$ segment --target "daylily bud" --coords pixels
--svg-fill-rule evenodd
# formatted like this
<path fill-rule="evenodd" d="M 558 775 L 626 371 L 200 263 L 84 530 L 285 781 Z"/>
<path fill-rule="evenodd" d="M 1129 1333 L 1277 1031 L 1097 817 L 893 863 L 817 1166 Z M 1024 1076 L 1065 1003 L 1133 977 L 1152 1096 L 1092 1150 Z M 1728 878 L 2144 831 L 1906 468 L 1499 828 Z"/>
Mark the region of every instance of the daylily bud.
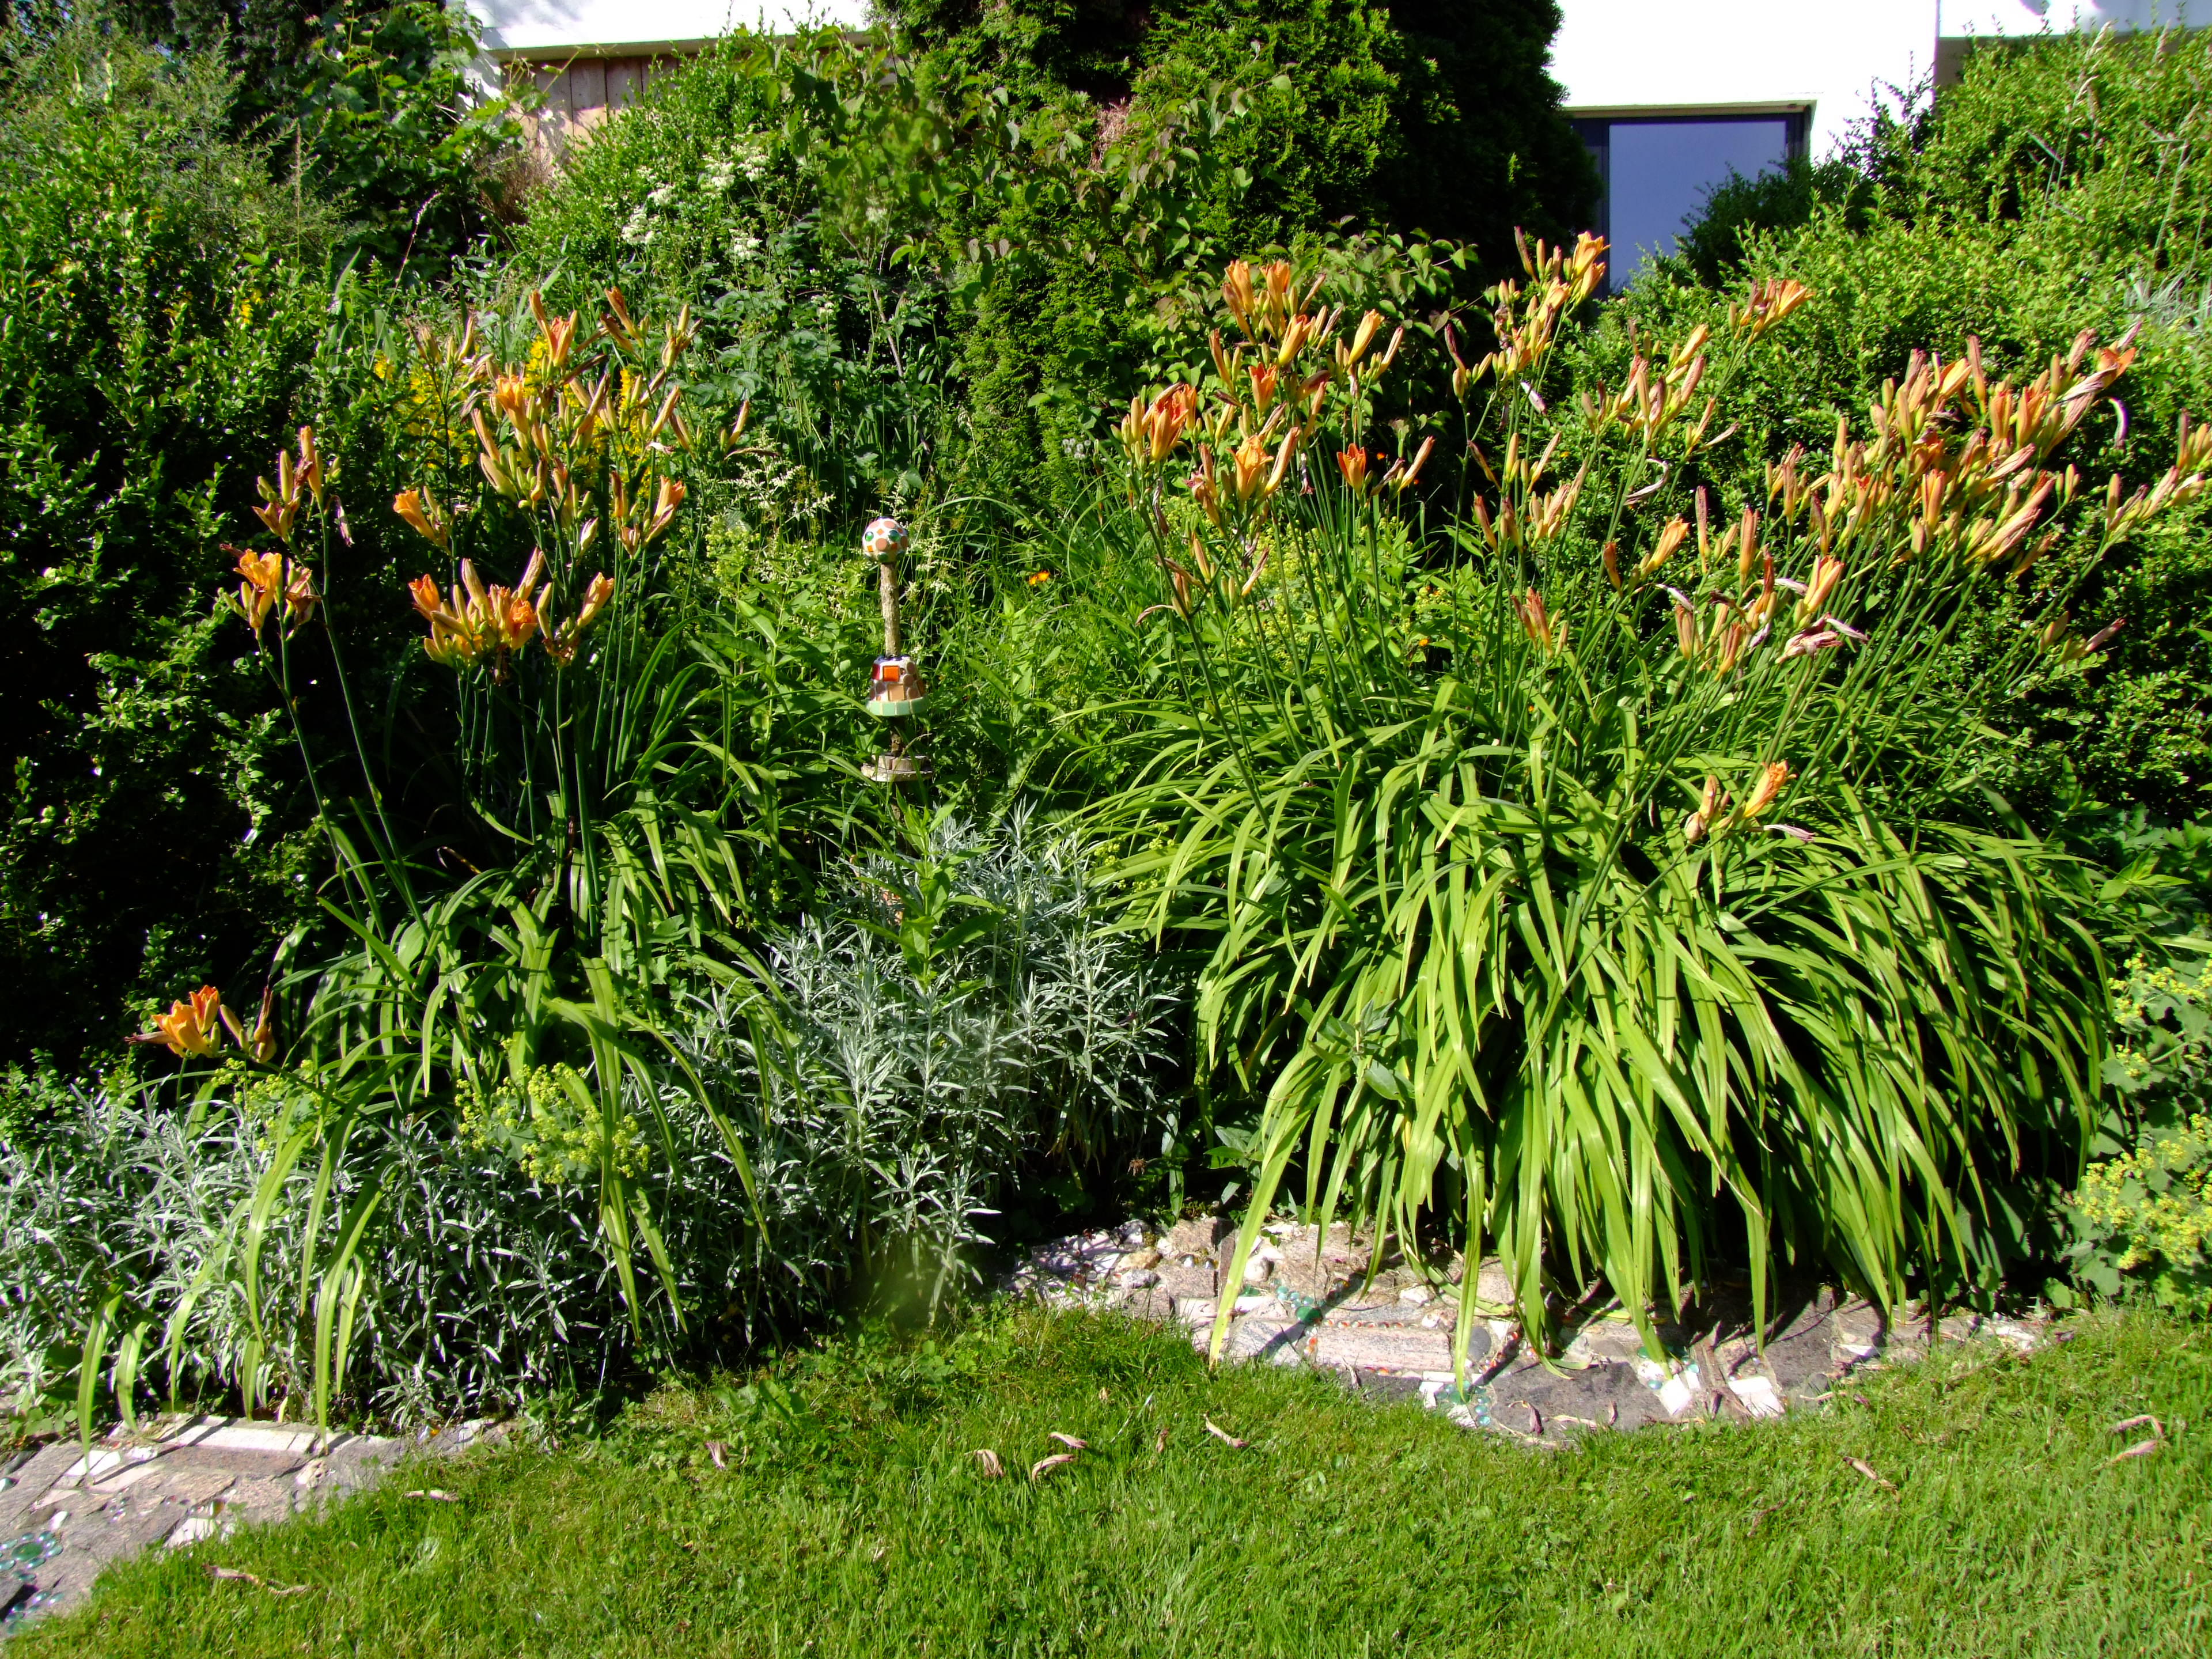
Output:
<path fill-rule="evenodd" d="M 597 574 L 588 585 L 576 621 L 576 626 L 580 631 L 591 626 L 612 598 L 616 586 L 612 579 L 601 573 Z"/>
<path fill-rule="evenodd" d="M 411 489 L 398 493 L 392 503 L 394 512 L 419 533 L 441 549 L 449 549 L 451 526 L 448 518 L 426 490 Z"/>
<path fill-rule="evenodd" d="M 1790 781 L 1794 774 L 1785 762 L 1775 762 L 1764 766 L 1751 795 L 1741 810 L 1741 815 L 1746 818 L 1755 817 L 1770 805 Z"/>
<path fill-rule="evenodd" d="M 1355 497 L 1364 499 L 1367 489 L 1369 454 L 1363 447 L 1352 447 L 1340 451 L 1335 459 L 1344 484 Z"/>
<path fill-rule="evenodd" d="M 1411 465 L 1393 481 L 1396 490 L 1401 494 L 1415 482 L 1424 465 L 1434 448 L 1436 439 L 1431 435 L 1425 438 Z"/>
<path fill-rule="evenodd" d="M 1843 573 L 1842 560 L 1824 553 L 1816 556 L 1805 592 L 1796 609 L 1800 622 L 1808 621 L 1820 612 Z"/>

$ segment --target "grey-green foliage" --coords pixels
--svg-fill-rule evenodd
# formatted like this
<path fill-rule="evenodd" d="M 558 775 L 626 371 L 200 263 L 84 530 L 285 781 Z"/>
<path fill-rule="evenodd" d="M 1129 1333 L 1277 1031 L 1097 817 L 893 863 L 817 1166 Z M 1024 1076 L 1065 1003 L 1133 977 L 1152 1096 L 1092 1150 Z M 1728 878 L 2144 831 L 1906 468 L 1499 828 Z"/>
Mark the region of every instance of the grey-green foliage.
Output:
<path fill-rule="evenodd" d="M 145 1321 L 137 1353 L 138 1406 L 173 1384 L 183 1398 L 238 1389 L 297 1401 L 312 1393 L 314 1301 L 297 1284 L 315 1171 L 305 1162 L 286 1175 L 250 1261 L 245 1213 L 271 1166 L 271 1116 L 290 1106 L 264 1085 L 214 1098 L 184 1114 L 132 1089 L 78 1094 L 65 1111 L 0 1141 L 0 1411 L 37 1419 L 65 1409 L 97 1309 L 117 1297 L 100 1386 L 108 1389 L 123 1335 Z M 631 1361 L 632 1331 L 586 1190 L 530 1180 L 515 1164 L 412 1115 L 380 1123 L 336 1170 L 316 1253 L 328 1260 L 342 1212 L 373 1170 L 385 1189 L 380 1222 L 363 1245 L 362 1285 L 347 1374 L 355 1406 L 388 1421 L 424 1420 L 465 1406 L 500 1406 L 552 1389 L 589 1389 Z M 649 1176 L 687 1310 L 740 1304 L 757 1283 L 742 1191 L 711 1124 L 678 1102 L 667 1149 L 658 1145 Z M 647 1346 L 664 1352 L 674 1333 L 657 1301 L 645 1326 Z M 180 1308 L 173 1367 L 168 1362 L 171 1310 Z"/>
<path fill-rule="evenodd" d="M 1167 997 L 1153 962 L 1128 936 L 1109 931 L 1081 850 L 1015 819 L 997 834 L 940 823 L 921 858 L 881 857 L 852 869 L 833 908 L 774 938 L 766 999 L 702 995 L 681 1045 L 744 1128 L 761 1189 L 760 1226 L 720 1132 L 688 1090 L 670 1089 L 653 1114 L 638 1177 L 664 1237 L 683 1323 L 657 1296 L 634 1326 L 602 1237 L 594 1184 L 562 1177 L 441 1111 L 368 1113 L 345 1139 L 319 1211 L 313 1157 L 271 1176 L 276 1150 L 320 1108 L 313 1091 L 240 1071 L 221 1076 L 191 1109 L 131 1086 L 69 1096 L 18 1085 L 0 1132 L 0 1410 L 56 1424 L 67 1417 L 89 1336 L 96 1337 L 95 1393 L 143 1407 L 162 1392 L 305 1401 L 315 1392 L 315 1291 L 348 1215 L 373 1183 L 383 1194 L 357 1252 L 358 1288 L 341 1393 L 358 1413 L 402 1422 L 597 1385 L 685 1346 L 747 1340 L 779 1315 L 817 1313 L 852 1284 L 897 1271 L 940 1293 L 1019 1160 L 1036 1153 L 1092 1158 L 1146 1127 L 1156 1110 Z"/>
<path fill-rule="evenodd" d="M 736 1036 L 726 998 L 704 1000 L 687 1049 L 712 1086 L 758 1114 L 748 1135 L 773 1255 L 784 1273 L 818 1273 L 849 1261 L 866 1275 L 898 1275 L 933 1300 L 956 1276 L 1019 1163 L 1029 1157 L 1086 1163 L 1152 1127 L 1164 1109 L 1158 1083 L 1169 1046 L 1164 1024 L 1173 1000 L 1158 965 L 1129 934 L 1110 931 L 1083 850 L 1066 837 L 1037 831 L 1019 811 L 994 832 L 940 818 L 919 856 L 882 855 L 855 866 L 824 913 L 809 915 L 771 939 L 769 971 L 781 1016 L 756 1044 Z"/>

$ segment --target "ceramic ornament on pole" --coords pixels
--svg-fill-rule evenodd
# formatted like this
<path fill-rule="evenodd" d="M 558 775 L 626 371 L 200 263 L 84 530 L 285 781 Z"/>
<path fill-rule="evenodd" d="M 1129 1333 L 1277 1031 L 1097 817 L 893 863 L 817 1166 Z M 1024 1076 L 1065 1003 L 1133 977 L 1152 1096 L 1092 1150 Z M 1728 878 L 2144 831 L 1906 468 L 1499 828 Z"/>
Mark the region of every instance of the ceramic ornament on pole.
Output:
<path fill-rule="evenodd" d="M 878 561 L 884 653 L 875 661 L 865 706 L 870 714 L 893 723 L 906 720 L 923 712 L 927 699 L 910 657 L 901 654 L 898 620 L 899 561 L 908 545 L 908 532 L 896 519 L 880 518 L 869 524 L 862 536 L 862 550 Z M 917 757 L 907 752 L 909 730 L 894 723 L 888 726 L 889 749 L 863 768 L 863 775 L 872 781 L 896 784 L 927 776 L 927 769 Z"/>

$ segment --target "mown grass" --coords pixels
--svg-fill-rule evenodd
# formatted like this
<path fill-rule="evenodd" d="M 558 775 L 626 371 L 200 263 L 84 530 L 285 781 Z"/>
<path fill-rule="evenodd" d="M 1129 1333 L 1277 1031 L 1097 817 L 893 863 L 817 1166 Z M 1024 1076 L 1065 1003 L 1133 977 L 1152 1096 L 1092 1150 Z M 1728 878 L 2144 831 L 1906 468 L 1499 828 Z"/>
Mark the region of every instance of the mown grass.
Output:
<path fill-rule="evenodd" d="M 517 1448 L 406 1476 L 315 1519 L 118 1567 L 84 1611 L 17 1638 L 12 1659 L 69 1655 L 398 1655 L 1374 1654 L 2176 1654 L 2204 1650 L 2212 1331 L 2146 1313 L 2080 1318 L 2069 1340 L 2024 1360 L 1977 1345 L 1849 1382 L 1827 1411 L 1777 1425 L 1644 1430 L 1549 1454 L 1467 1433 L 1409 1407 L 1377 1407 L 1311 1376 L 1243 1368 L 1213 1376 L 1179 1340 L 1118 1319 L 1024 1313 L 987 1316 L 948 1343 L 839 1342 L 739 1386 L 669 1387 L 600 1437 L 550 1455 Z M 2114 1421 L 2148 1411 L 2163 1419 L 2166 1443 L 2145 1458 L 2106 1461 L 2148 1431 L 2110 1431 Z M 1074 1464 L 1028 1479 L 1057 1430 L 1090 1443 Z M 287 1597 L 207 1571 L 216 1563 L 308 1591 Z M 984 1479 L 970 1452 L 995 1448 L 1007 1478 Z M 459 1494 L 452 1504 L 401 1495 L 428 1483 Z M 1250 1443 L 1239 1450 L 1206 1432 L 1206 1418 Z"/>

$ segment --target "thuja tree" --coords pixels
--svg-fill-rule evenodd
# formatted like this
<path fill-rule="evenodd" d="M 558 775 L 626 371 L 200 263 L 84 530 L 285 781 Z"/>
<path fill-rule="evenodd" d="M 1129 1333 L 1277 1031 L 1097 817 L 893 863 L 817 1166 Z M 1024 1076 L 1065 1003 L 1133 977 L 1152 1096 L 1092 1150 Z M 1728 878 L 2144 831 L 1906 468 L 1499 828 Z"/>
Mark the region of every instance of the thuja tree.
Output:
<path fill-rule="evenodd" d="M 978 484 L 1019 497 L 1040 454 L 1053 466 L 1083 449 L 1096 421 L 1086 396 L 1136 375 L 1135 347 L 1167 279 L 1187 267 L 1333 234 L 1374 238 L 1441 238 L 1470 245 L 1468 298 L 1511 264 L 1515 226 L 1552 236 L 1581 228 L 1596 196 L 1595 171 L 1565 118 L 1545 61 L 1560 16 L 1553 0 L 1374 4 L 1352 0 L 1185 0 L 1074 7 L 1048 1 L 908 0 L 893 9 L 900 28 L 950 70 L 1000 88 L 1015 112 L 1079 137 L 1097 166 L 1115 150 L 1136 152 L 1140 167 L 1182 167 L 1188 204 L 1167 249 L 1086 240 L 1061 257 L 1001 261 L 981 290 L 967 357 L 981 432 L 994 434 L 972 459 Z M 1000 232 L 1014 247 L 1052 247 L 1066 204 L 1012 204 Z M 1194 109 L 1218 109 L 1227 97 L 1230 118 L 1197 123 Z"/>

